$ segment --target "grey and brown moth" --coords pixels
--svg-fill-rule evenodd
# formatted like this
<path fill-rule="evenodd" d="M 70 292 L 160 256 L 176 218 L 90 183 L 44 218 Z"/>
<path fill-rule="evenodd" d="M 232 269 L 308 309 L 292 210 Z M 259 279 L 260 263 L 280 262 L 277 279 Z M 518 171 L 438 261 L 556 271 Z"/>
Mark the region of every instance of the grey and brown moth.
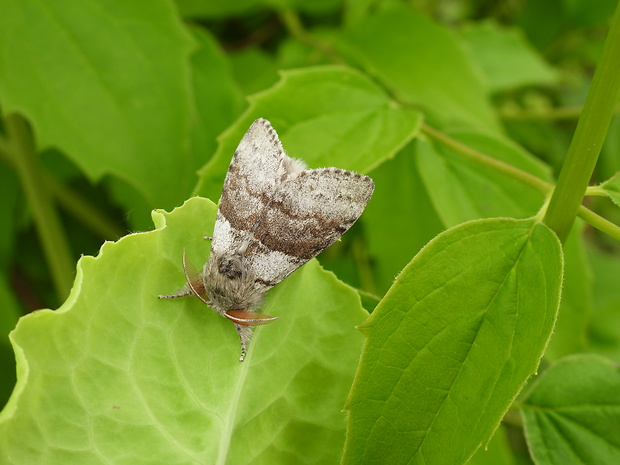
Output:
<path fill-rule="evenodd" d="M 305 163 L 287 156 L 275 131 L 266 119 L 257 119 L 243 137 L 233 157 L 225 179 L 213 234 L 210 256 L 200 274 L 193 272 L 183 255 L 183 265 L 187 283 L 177 294 L 159 296 L 159 298 L 172 298 L 195 295 L 207 305 L 234 323 L 241 340 L 240 362 L 244 360 L 252 334 L 251 327 L 269 323 L 278 318 L 256 313 L 266 292 L 342 236 L 359 218 L 373 193 L 374 183 L 369 177 L 346 170 L 335 168 L 307 169 Z"/>

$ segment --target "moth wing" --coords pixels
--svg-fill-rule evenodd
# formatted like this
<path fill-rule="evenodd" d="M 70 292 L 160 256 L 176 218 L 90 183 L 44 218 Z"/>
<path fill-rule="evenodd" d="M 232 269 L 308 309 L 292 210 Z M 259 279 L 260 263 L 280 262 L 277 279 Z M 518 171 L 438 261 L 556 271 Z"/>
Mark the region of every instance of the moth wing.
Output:
<path fill-rule="evenodd" d="M 253 241 L 253 230 L 260 220 L 269 200 L 287 177 L 293 174 L 304 170 L 305 166 L 302 162 L 292 159 L 285 154 L 276 132 L 267 120 L 257 119 L 250 127 L 240 142 L 230 164 L 221 195 L 212 243 L 212 251 L 219 255 L 233 250 L 243 244 Z"/>
<path fill-rule="evenodd" d="M 256 226 L 253 233 L 255 240 L 250 243 L 245 254 L 246 266 L 261 280 L 258 284 L 268 288 L 277 284 L 302 265 L 329 246 L 345 233 L 361 215 L 374 190 L 374 183 L 370 178 L 350 171 L 334 168 L 325 168 L 312 170 L 304 170 L 289 178 L 274 192 L 270 202 Z"/>

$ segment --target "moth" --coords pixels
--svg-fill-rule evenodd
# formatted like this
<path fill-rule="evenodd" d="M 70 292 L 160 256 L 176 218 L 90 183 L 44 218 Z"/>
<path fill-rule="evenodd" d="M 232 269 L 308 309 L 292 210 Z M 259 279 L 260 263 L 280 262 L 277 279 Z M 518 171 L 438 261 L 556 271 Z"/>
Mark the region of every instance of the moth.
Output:
<path fill-rule="evenodd" d="M 183 265 L 187 284 L 175 294 L 158 296 L 161 298 L 174 298 L 194 295 L 215 311 L 234 323 L 241 342 L 240 362 L 244 360 L 252 334 L 252 327 L 269 323 L 278 318 L 257 313 L 266 292 L 342 236 L 359 218 L 371 197 L 375 185 L 369 177 L 343 169 L 333 168 L 308 169 L 303 162 L 286 155 L 276 132 L 266 119 L 257 119 L 242 138 L 229 166 L 219 204 L 212 240 L 210 255 L 201 273 L 194 272 L 183 254 Z"/>

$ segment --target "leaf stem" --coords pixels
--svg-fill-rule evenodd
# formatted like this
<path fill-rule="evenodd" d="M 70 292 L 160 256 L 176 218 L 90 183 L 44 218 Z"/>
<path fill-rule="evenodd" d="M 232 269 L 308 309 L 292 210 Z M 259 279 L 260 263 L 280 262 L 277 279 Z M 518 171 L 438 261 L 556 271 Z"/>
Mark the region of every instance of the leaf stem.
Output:
<path fill-rule="evenodd" d="M 616 240 L 620 241 L 620 226 L 616 225 L 608 220 L 582 205 L 580 205 L 577 212 L 577 216 L 578 216 L 592 226 L 601 231 L 605 233 Z"/>
<path fill-rule="evenodd" d="M 616 9 L 604 47 L 601 60 L 596 70 L 574 135 L 544 219 L 545 223 L 554 230 L 562 242 L 566 240 L 581 204 L 612 118 L 620 90 L 620 73 L 617 68 L 620 61 L 620 2 Z"/>
<path fill-rule="evenodd" d="M 466 159 L 478 164 L 492 169 L 511 178 L 516 179 L 542 193 L 547 195 L 552 191 L 553 187 L 551 184 L 538 177 L 504 162 L 494 158 L 470 147 L 448 136 L 424 123 L 422 127 L 422 131 L 431 138 L 454 150 Z"/>
<path fill-rule="evenodd" d="M 68 296 L 74 277 L 74 265 L 69 246 L 51 196 L 47 189 L 37 161 L 32 137 L 26 122 L 22 117 L 16 114 L 7 115 L 5 122 L 8 139 L 7 152 L 15 166 L 31 210 L 37 230 L 58 296 L 62 301 Z"/>
<path fill-rule="evenodd" d="M 479 165 L 487 167 L 495 171 L 520 181 L 545 195 L 550 195 L 553 188 L 551 184 L 531 174 L 511 165 L 496 159 L 472 148 L 446 135 L 426 124 L 423 124 L 422 129 L 427 136 L 439 142 L 452 149 L 457 153 L 467 159 Z M 584 206 L 580 206 L 576 214 L 589 224 L 616 239 L 620 241 L 620 227 L 593 212 Z M 593 191 L 591 195 L 595 195 Z"/>

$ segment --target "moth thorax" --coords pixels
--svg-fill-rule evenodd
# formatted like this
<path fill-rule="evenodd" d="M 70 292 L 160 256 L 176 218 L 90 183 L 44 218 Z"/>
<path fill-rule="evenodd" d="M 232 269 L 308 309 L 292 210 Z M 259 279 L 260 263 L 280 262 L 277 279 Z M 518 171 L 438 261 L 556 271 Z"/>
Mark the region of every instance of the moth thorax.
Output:
<path fill-rule="evenodd" d="M 212 255 L 205 265 L 203 277 L 203 282 L 206 295 L 213 304 L 213 308 L 221 313 L 237 309 L 246 309 L 252 311 L 259 307 L 262 301 L 263 293 L 256 285 L 254 275 L 243 267 L 239 254 L 224 254 L 220 256 Z"/>
<path fill-rule="evenodd" d="M 219 273 L 229 279 L 236 280 L 244 278 L 246 272 L 245 268 L 242 263 L 240 255 L 235 254 L 224 254 L 217 260 L 217 265 Z"/>

